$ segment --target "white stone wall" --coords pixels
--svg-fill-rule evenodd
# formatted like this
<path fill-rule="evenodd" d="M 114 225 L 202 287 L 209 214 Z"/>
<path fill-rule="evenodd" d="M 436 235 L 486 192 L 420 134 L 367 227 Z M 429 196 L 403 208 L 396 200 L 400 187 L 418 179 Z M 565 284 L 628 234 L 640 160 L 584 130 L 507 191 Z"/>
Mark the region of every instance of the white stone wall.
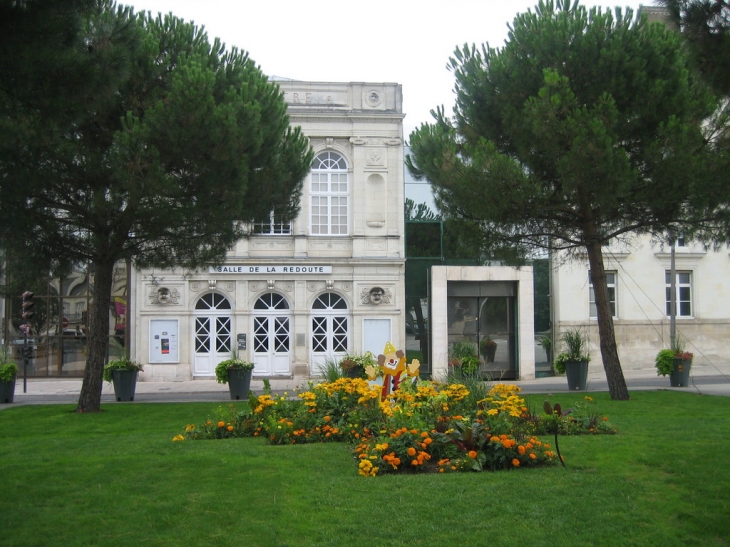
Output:
<path fill-rule="evenodd" d="M 348 350 L 357 353 L 362 351 L 364 318 L 390 319 L 392 342 L 398 347 L 405 346 L 404 229 L 404 166 L 401 85 L 389 83 L 331 83 L 278 81 L 288 103 L 291 123 L 302 127 L 315 153 L 331 150 L 345 157 L 349 168 L 349 234 L 345 236 L 311 236 L 310 231 L 310 179 L 305 179 L 299 216 L 293 223 L 291 236 L 254 236 L 240 240 L 224 261 L 227 266 L 260 267 L 259 273 L 224 273 L 169 271 L 144 271 L 135 273 L 133 283 L 137 292 L 131 314 L 134 319 L 133 353 L 139 361 L 147 364 L 142 379 L 171 380 L 193 378 L 195 303 L 200 296 L 212 290 L 223 295 L 232 302 L 232 335 L 247 334 L 247 349 L 238 354 L 252 361 L 253 305 L 261 295 L 272 291 L 284 297 L 290 305 L 290 362 L 277 373 L 287 375 L 308 375 L 315 372 L 311 366 L 311 317 L 313 301 L 325 291 L 335 292 L 347 302 L 349 321 Z M 164 318 L 179 319 L 179 359 L 177 363 L 150 364 L 150 321 Z M 330 267 L 332 272 L 308 274 L 267 273 L 266 266 L 314 265 Z M 176 294 L 173 300 L 161 303 L 154 294 L 163 285 Z M 376 305 L 366 296 L 374 286 L 385 290 L 385 299 Z"/>
<path fill-rule="evenodd" d="M 670 247 L 652 243 L 648 237 L 643 237 L 621 247 L 613 246 L 606 249 L 604 255 L 605 270 L 617 273 L 617 316 L 614 320 L 617 344 L 622 367 L 627 370 L 653 368 L 656 352 L 670 346 L 670 333 L 669 320 L 665 313 L 665 271 L 670 270 Z M 698 366 L 727 363 L 730 347 L 730 293 L 727 282 L 730 271 L 730 262 L 727 249 L 713 250 L 689 241 L 686 246 L 676 247 L 675 256 L 676 270 L 692 272 L 692 317 L 678 317 L 676 321 L 678 336 L 686 342 L 686 349 L 695 355 L 694 364 Z M 602 370 L 596 319 L 589 319 L 589 297 L 588 262 L 584 256 L 553 268 L 554 315 L 559 329 L 579 326 L 586 328 L 591 340 L 591 372 L 597 372 Z"/>

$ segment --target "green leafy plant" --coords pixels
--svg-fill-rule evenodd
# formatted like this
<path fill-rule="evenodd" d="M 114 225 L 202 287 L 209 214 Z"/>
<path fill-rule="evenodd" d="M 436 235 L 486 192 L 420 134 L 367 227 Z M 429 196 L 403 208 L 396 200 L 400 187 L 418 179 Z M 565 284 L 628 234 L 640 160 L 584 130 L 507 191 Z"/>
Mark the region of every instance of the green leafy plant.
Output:
<path fill-rule="evenodd" d="M 18 368 L 15 362 L 11 359 L 10 354 L 11 356 L 10 348 L 5 346 L 0 349 L 0 381 L 4 381 L 8 382 L 13 380 L 13 377 L 17 375 L 18 371 Z"/>
<path fill-rule="evenodd" d="M 104 366 L 103 373 L 103 379 L 108 382 L 112 382 L 113 378 L 113 370 L 122 370 L 143 371 L 143 365 L 123 356 L 122 358 L 110 361 Z"/>
<path fill-rule="evenodd" d="M 475 375 L 478 371 L 480 363 L 477 351 L 476 344 L 469 342 L 454 342 L 450 351 L 449 367 L 455 374 Z"/>
<path fill-rule="evenodd" d="M 480 350 L 484 353 L 486 352 L 487 348 L 497 347 L 497 343 L 488 336 L 487 337 L 482 339 L 480 342 Z"/>
<path fill-rule="evenodd" d="M 664 376 L 671 374 L 674 369 L 674 359 L 681 359 L 686 360 L 691 363 L 693 359 L 693 353 L 685 351 L 683 342 L 679 339 L 677 339 L 673 349 L 664 349 L 659 351 L 655 359 L 655 365 L 657 369 L 657 374 Z"/>
<path fill-rule="evenodd" d="M 348 354 L 339 361 L 338 365 L 341 370 L 346 373 L 351 373 L 354 371 L 359 371 L 361 376 L 365 377 L 365 369 L 369 366 L 377 366 L 377 362 L 371 352 L 366 352 L 363 354 Z"/>
<path fill-rule="evenodd" d="M 565 362 L 584 361 L 590 361 L 590 356 L 587 352 L 588 340 L 586 335 L 581 329 L 568 329 L 561 334 L 561 341 L 565 350 L 554 357 L 553 363 L 554 369 L 560 374 L 565 374 Z"/>
<path fill-rule="evenodd" d="M 216 379 L 218 383 L 227 383 L 229 378 L 229 371 L 234 370 L 251 371 L 254 367 L 254 363 L 243 360 L 234 355 L 232 358 L 222 361 L 216 366 L 215 371 Z"/>
<path fill-rule="evenodd" d="M 543 336 L 540 340 L 540 344 L 546 351 L 550 351 L 552 348 L 552 341 L 551 337 L 547 336 Z"/>

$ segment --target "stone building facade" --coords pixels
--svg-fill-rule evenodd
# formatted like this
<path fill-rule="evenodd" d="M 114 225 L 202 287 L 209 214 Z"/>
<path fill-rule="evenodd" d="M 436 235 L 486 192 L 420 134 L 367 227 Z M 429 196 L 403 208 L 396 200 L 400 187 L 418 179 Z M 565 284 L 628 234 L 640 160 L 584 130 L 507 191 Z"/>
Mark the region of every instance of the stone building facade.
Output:
<path fill-rule="evenodd" d="M 282 223 L 274 217 L 251 226 L 251 235 L 239 241 L 223 262 L 203 272 L 145 270 L 133 273 L 132 355 L 145 365 L 144 380 L 167 380 L 212 377 L 215 365 L 237 349 L 239 356 L 255 362 L 254 377 L 275 377 L 316 374 L 325 361 L 348 353 L 381 352 L 387 340 L 399 347 L 404 343 L 404 230 L 402 88 L 396 83 L 342 83 L 277 81 L 288 104 L 291 125 L 301 126 L 316 155 L 312 169 L 304 183 L 300 214 L 292 223 Z"/>

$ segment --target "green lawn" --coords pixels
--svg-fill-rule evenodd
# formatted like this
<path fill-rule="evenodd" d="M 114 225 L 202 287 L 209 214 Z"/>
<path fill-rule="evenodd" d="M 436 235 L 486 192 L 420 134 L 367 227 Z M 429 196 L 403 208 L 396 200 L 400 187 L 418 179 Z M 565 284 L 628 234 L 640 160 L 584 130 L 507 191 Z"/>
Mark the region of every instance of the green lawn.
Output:
<path fill-rule="evenodd" d="M 360 476 L 346 444 L 268 446 L 259 439 L 171 442 L 186 425 L 213 415 L 215 404 L 110 404 L 99 414 L 73 414 L 73 406 L 24 406 L 0 410 L 0 452 L 2 488 L 0 492 L 0 545 L 7 547 L 30 546 L 340 546 L 592 546 L 597 545 L 724 546 L 730 543 L 730 398 L 661 391 L 632 393 L 631 402 L 610 401 L 608 394 L 593 395 L 600 409 L 621 432 L 616 436 L 561 437 L 560 447 L 569 468 L 520 469 L 493 473 Z M 565 407 L 582 395 L 568 394 L 549 398 Z M 531 405 L 540 408 L 545 396 L 526 396 Z"/>

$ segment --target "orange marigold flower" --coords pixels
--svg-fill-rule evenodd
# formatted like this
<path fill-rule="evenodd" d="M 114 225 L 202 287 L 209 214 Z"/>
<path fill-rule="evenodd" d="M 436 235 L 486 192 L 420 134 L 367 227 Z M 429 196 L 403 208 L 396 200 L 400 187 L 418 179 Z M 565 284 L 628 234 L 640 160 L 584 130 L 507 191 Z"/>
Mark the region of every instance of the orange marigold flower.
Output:
<path fill-rule="evenodd" d="M 472 450 L 468 452 L 468 456 L 473 459 L 476 459 L 477 457 L 477 452 L 473 450 Z"/>
<path fill-rule="evenodd" d="M 232 425 L 229 425 L 227 428 L 228 431 L 231 432 L 235 429 L 234 428 Z"/>
<path fill-rule="evenodd" d="M 331 417 L 329 416 L 324 416 L 323 420 L 326 422 L 329 422 L 331 419 Z"/>
<path fill-rule="evenodd" d="M 220 429 L 221 428 L 225 426 L 225 423 L 222 421 L 219 421 L 217 425 Z"/>
<path fill-rule="evenodd" d="M 602 421 L 608 421 L 608 419 L 605 415 L 602 419 L 604 420 Z"/>
<path fill-rule="evenodd" d="M 414 459 L 413 461 L 412 459 L 411 465 L 415 466 L 419 465 L 419 464 L 418 460 Z"/>
<path fill-rule="evenodd" d="M 520 465 L 520 461 L 516 458 L 512 460 L 512 462 L 513 466 L 518 467 Z"/>
<path fill-rule="evenodd" d="M 409 447 L 407 450 L 407 454 L 410 456 L 414 456 L 416 453 L 416 449 L 413 447 Z"/>
<path fill-rule="evenodd" d="M 420 436 L 425 439 L 425 438 L 429 437 L 429 433 L 425 431 L 423 431 Z"/>
<path fill-rule="evenodd" d="M 427 446 L 431 444 L 433 440 L 434 439 L 428 438 L 424 439 L 424 443 L 423 444 L 427 445 Z"/>
<path fill-rule="evenodd" d="M 522 445 L 518 446 L 518 452 L 522 455 L 524 455 L 526 451 L 526 447 Z"/>
<path fill-rule="evenodd" d="M 536 457 L 537 457 L 535 453 L 530 453 L 529 456 L 531 459 L 536 459 Z"/>

